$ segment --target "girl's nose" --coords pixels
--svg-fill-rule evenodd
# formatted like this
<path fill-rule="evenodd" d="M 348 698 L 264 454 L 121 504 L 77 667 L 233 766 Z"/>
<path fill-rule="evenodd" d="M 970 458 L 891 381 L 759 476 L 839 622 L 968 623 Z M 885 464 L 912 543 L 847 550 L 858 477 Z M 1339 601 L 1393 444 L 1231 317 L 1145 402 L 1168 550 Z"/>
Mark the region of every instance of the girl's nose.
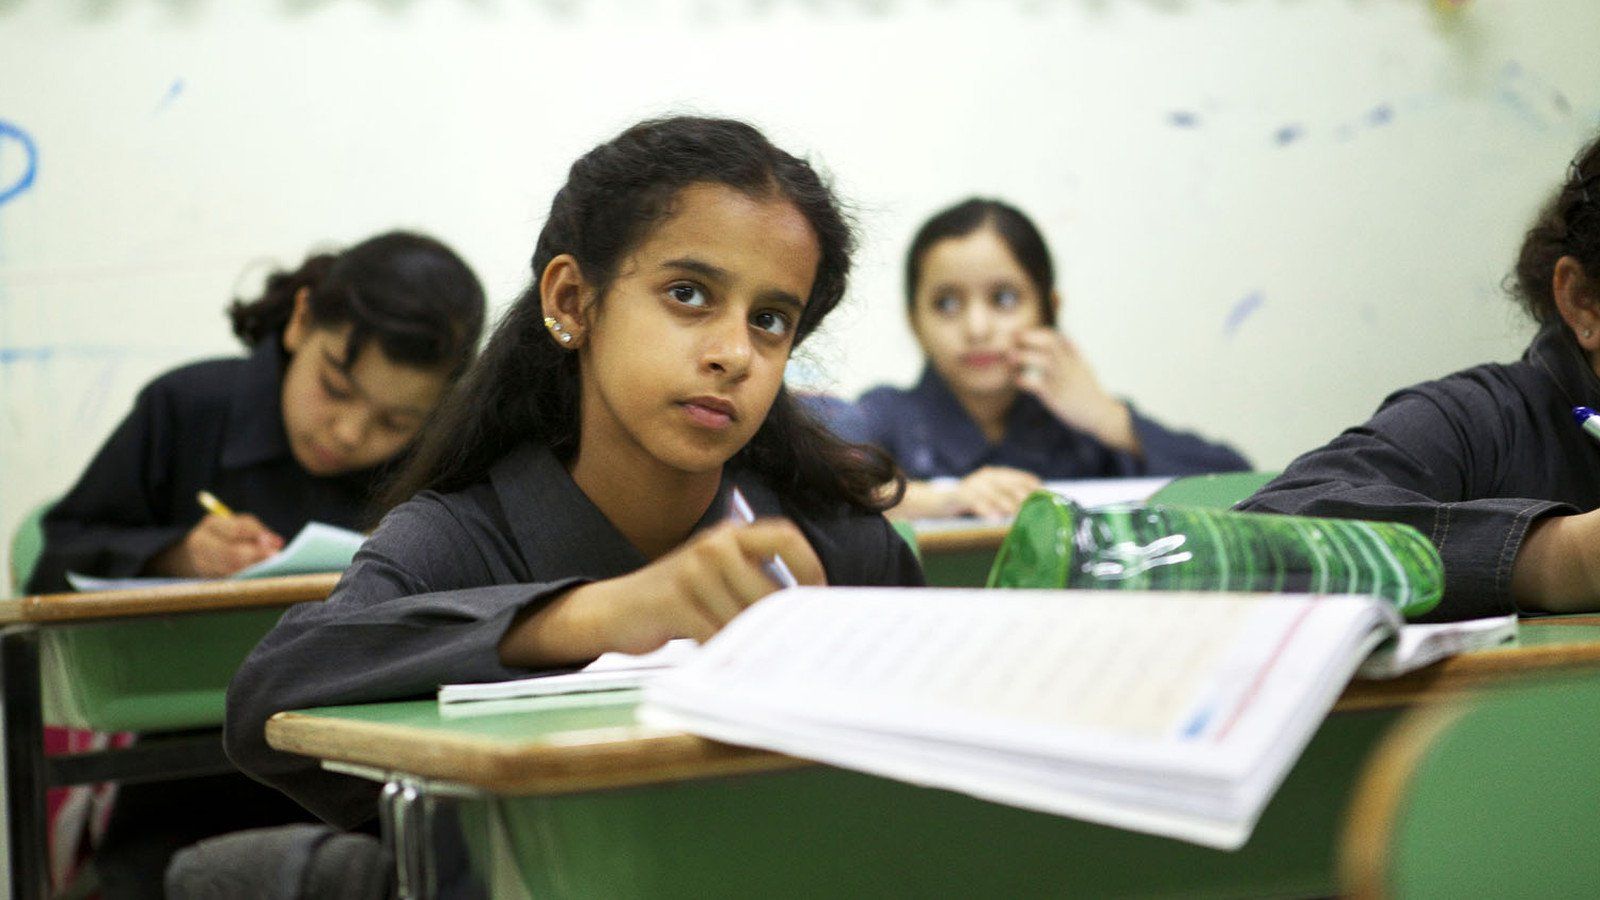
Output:
<path fill-rule="evenodd" d="M 741 376 L 748 370 L 753 350 L 749 330 L 742 317 L 728 316 L 731 323 L 715 329 L 704 351 L 703 365 L 712 371 L 733 376 Z"/>

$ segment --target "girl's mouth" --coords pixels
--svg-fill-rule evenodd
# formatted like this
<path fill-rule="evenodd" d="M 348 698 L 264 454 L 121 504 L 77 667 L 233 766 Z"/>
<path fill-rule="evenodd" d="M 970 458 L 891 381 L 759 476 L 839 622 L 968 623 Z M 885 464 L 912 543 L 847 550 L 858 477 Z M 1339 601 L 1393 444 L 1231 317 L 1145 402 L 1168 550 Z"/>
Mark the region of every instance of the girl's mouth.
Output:
<path fill-rule="evenodd" d="M 713 429 L 722 429 L 728 427 L 737 417 L 735 408 L 732 403 L 717 397 L 703 396 L 679 402 L 692 422 L 702 427 Z"/>

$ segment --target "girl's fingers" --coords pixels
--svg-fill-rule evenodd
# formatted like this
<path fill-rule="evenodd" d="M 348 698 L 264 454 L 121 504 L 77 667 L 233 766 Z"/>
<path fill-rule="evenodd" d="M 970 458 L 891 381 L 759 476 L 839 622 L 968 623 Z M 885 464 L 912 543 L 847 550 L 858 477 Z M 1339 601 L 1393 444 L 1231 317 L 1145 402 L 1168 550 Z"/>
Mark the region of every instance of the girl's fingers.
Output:
<path fill-rule="evenodd" d="M 778 589 L 743 552 L 730 533 L 725 537 L 706 542 L 704 559 L 710 574 L 716 581 L 715 590 L 708 590 L 701 603 L 719 624 L 724 624 L 756 600 Z"/>
<path fill-rule="evenodd" d="M 825 571 L 814 550 L 797 527 L 787 520 L 768 518 L 736 529 L 735 536 L 743 553 L 759 563 L 765 563 L 775 556 L 781 558 L 800 585 L 821 585 L 827 584 Z"/>

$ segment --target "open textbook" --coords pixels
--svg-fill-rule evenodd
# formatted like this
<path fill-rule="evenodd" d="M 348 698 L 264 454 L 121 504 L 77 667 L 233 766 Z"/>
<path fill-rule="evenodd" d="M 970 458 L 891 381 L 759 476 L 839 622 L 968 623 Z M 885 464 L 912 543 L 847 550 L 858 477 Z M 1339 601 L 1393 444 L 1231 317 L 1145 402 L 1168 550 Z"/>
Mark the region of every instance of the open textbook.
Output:
<path fill-rule="evenodd" d="M 366 537 L 361 533 L 318 522 L 310 522 L 283 549 L 269 558 L 235 573 L 231 579 L 248 579 L 300 574 L 341 571 L 346 568 Z M 97 591 L 154 586 L 196 580 L 189 579 L 150 577 L 102 578 L 69 572 L 66 577 L 74 589 L 80 591 Z"/>
<path fill-rule="evenodd" d="M 751 607 L 681 665 L 651 676 L 639 716 L 644 722 L 1023 807 L 1230 849 L 1239 847 L 1358 665 L 1402 625 L 1390 603 L 1363 596 L 802 588 L 775 593 Z M 1423 642 L 1434 655 L 1466 644 L 1446 630 Z M 1516 624 L 1475 625 L 1477 642 L 1504 638 Z M 1390 658 L 1385 675 L 1405 670 Z"/>

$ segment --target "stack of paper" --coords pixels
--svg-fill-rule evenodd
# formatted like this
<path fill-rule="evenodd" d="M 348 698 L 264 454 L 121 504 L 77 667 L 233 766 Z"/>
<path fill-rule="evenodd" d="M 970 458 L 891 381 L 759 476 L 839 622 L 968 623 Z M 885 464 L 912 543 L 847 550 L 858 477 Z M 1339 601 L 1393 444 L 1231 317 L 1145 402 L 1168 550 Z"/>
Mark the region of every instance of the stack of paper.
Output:
<path fill-rule="evenodd" d="M 617 652 L 604 654 L 579 671 L 543 675 L 503 682 L 444 685 L 440 689 L 437 697 L 440 704 L 455 704 L 567 694 L 576 694 L 639 688 L 658 675 L 691 659 L 699 645 L 691 639 L 675 639 L 650 653 L 636 655 Z"/>
<path fill-rule="evenodd" d="M 1362 659 L 1400 624 L 1390 604 L 1367 597 L 1042 591 L 985 591 L 803 588 L 776 593 L 748 609 L 682 666 L 659 676 L 646 689 L 641 721 L 1006 803 L 1225 848 L 1243 845 L 1268 800 Z"/>

